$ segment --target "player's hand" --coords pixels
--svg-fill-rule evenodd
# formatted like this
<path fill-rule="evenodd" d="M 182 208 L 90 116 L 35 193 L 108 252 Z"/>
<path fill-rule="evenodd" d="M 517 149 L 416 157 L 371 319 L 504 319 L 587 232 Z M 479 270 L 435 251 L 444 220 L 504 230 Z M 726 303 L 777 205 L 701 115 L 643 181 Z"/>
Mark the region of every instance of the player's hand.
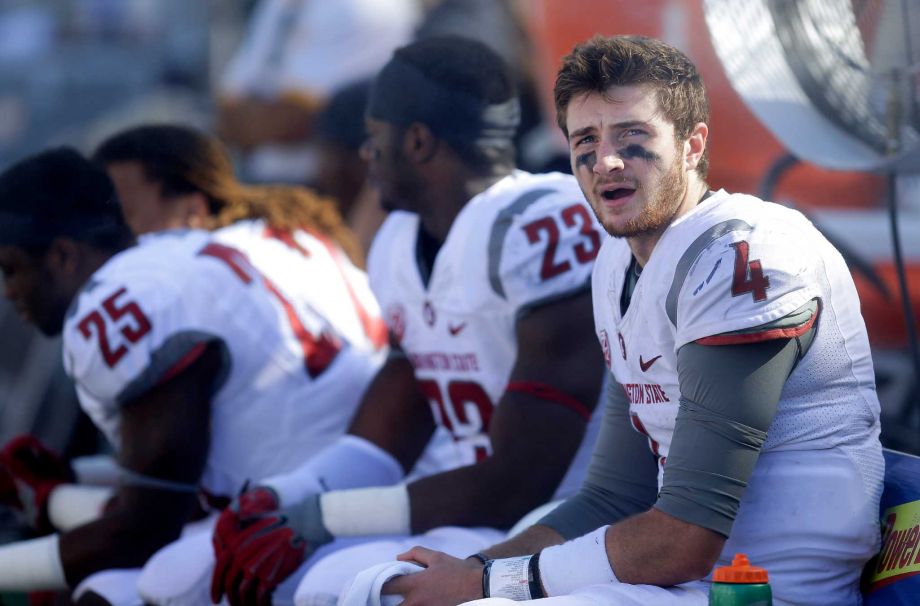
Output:
<path fill-rule="evenodd" d="M 244 493 L 221 514 L 213 538 L 214 549 L 217 560 L 211 586 L 211 599 L 216 605 L 225 593 L 232 606 L 253 605 L 270 606 L 272 593 L 278 585 L 294 572 L 315 549 L 333 538 L 323 529 L 308 539 L 304 535 L 305 531 L 292 521 L 290 511 L 278 509 L 279 503 L 275 493 L 267 487 L 258 487 Z M 301 518 L 308 505 L 297 506 L 298 514 Z M 315 498 L 316 515 L 319 515 L 317 496 Z"/>
<path fill-rule="evenodd" d="M 385 595 L 401 595 L 404 599 L 400 606 L 450 606 L 478 599 L 483 598 L 482 585 L 483 565 L 477 560 L 468 559 L 462 560 L 450 556 L 444 553 L 421 547 L 415 547 L 410 550 L 397 556 L 397 560 L 414 562 L 426 568 L 416 573 L 397 577 L 384 584 L 381 593 Z"/>
<path fill-rule="evenodd" d="M 50 522 L 47 509 L 50 496 L 54 488 L 61 484 L 75 482 L 75 475 L 69 463 L 56 452 L 43 445 L 36 437 L 26 434 L 13 438 L 0 452 L 0 466 L 4 471 L 0 473 L 0 498 L 2 502 L 22 511 L 27 522 L 39 532 L 48 533 L 54 530 Z"/>

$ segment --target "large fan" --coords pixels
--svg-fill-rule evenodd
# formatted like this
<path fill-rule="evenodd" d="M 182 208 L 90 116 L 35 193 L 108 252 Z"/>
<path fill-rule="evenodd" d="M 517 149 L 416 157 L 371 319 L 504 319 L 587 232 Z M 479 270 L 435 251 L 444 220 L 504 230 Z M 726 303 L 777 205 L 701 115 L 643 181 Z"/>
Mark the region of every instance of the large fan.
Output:
<path fill-rule="evenodd" d="M 920 32 L 920 3 L 911 0 L 705 0 L 705 12 L 713 43 L 731 82 L 752 111 L 797 157 L 827 168 L 845 170 L 920 172 L 920 108 L 918 104 L 918 69 L 920 65 L 920 42 L 911 39 Z"/>
<path fill-rule="evenodd" d="M 706 19 L 714 46 L 732 84 L 749 108 L 796 157 L 829 169 L 880 172 L 888 175 L 888 208 L 892 244 L 914 367 L 913 390 L 920 375 L 920 355 L 902 257 L 898 223 L 898 207 L 920 209 L 920 53 L 920 0 L 704 0 Z M 919 410 L 905 400 L 892 430 L 904 429 L 904 440 L 895 438 L 897 446 L 919 451 L 916 428 Z M 871 265 L 836 240 L 854 271 L 872 275 Z M 785 157 L 774 167 L 779 171 L 791 164 Z M 896 379 L 904 375 L 904 365 L 892 375 Z"/>

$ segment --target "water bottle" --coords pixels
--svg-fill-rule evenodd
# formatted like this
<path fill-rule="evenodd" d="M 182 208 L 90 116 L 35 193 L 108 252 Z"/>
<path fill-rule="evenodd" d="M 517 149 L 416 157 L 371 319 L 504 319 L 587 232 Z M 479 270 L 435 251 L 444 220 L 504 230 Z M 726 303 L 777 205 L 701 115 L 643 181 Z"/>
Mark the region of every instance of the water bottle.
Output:
<path fill-rule="evenodd" d="M 746 554 L 739 553 L 734 556 L 733 565 L 720 567 L 715 570 L 709 594 L 709 606 L 772 606 L 772 593 L 768 580 L 768 575 L 765 569 L 751 565 Z"/>

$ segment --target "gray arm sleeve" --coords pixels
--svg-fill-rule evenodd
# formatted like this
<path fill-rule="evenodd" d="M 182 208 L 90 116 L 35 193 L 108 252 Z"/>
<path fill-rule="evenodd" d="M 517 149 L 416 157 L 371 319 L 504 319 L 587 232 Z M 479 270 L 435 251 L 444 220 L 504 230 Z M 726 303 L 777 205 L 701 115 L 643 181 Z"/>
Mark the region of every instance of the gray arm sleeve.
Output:
<path fill-rule="evenodd" d="M 657 462 L 649 447 L 647 438 L 632 428 L 629 415 L 629 407 L 625 392 L 612 376 L 608 376 L 605 407 L 602 423 L 585 481 L 580 491 L 538 522 L 553 529 L 568 540 L 581 536 L 599 527 L 649 509 L 655 501 L 657 490 Z"/>
<path fill-rule="evenodd" d="M 674 433 L 667 458 L 662 486 L 655 508 L 686 522 L 710 529 L 727 537 L 736 515 L 742 494 L 755 465 L 776 412 L 784 384 L 797 362 L 806 353 L 816 330 L 816 323 L 800 336 L 739 345 L 706 346 L 693 343 L 683 346 L 678 353 L 678 367 L 681 396 Z M 811 313 L 799 311 L 797 317 L 810 319 Z M 817 313 L 815 301 L 810 311 Z"/>

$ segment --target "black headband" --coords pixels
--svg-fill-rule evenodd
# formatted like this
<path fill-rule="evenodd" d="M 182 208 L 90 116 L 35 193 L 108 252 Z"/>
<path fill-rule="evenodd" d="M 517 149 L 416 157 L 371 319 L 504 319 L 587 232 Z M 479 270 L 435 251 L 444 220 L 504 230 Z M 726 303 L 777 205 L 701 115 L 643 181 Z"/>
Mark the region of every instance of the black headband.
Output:
<path fill-rule="evenodd" d="M 367 105 L 367 114 L 372 118 L 403 125 L 419 122 L 425 124 L 438 136 L 448 140 L 481 144 L 510 141 L 515 134 L 520 120 L 520 106 L 516 96 L 507 101 L 493 104 L 462 91 L 450 89 L 428 77 L 413 65 L 394 57 L 382 70 L 374 82 Z"/>
<path fill-rule="evenodd" d="M 8 245 L 29 248 L 39 248 L 49 245 L 55 238 L 62 237 L 84 239 L 110 231 L 123 225 L 119 218 L 109 215 L 60 219 L 46 215 L 30 215 L 0 211 L 0 245 Z"/>

